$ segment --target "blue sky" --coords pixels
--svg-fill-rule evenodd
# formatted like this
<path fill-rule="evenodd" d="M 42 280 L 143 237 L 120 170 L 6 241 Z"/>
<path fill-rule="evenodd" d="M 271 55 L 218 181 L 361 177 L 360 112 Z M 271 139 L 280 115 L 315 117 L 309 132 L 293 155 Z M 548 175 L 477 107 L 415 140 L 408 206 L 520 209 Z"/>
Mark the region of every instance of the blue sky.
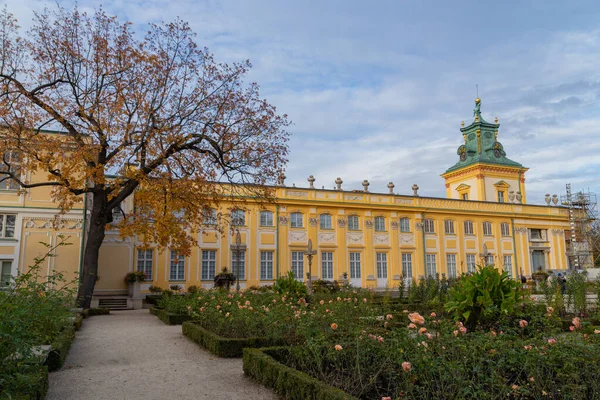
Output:
<path fill-rule="evenodd" d="M 399 194 L 410 194 L 413 182 L 419 185 L 424 196 L 445 196 L 444 181 L 438 176 L 457 161 L 456 148 L 461 144 L 460 121 L 471 121 L 476 83 L 482 100 L 482 114 L 490 122 L 497 115 L 501 124 L 499 138 L 510 158 L 530 168 L 526 181 L 529 203 L 543 203 L 544 193 L 564 195 L 565 183 L 570 182 L 575 190 L 588 189 L 600 194 L 600 4 L 596 1 L 371 1 L 226 1 L 79 1 L 80 8 L 100 6 L 124 20 L 132 21 L 140 34 L 149 21 L 171 20 L 178 16 L 189 22 L 198 34 L 198 44 L 210 48 L 218 61 L 232 62 L 250 59 L 254 66 L 248 78 L 259 83 L 264 96 L 293 121 L 287 185 L 307 186 L 306 176 L 315 175 L 317 187 L 333 188 L 335 177 L 342 177 L 344 189 L 360 189 L 363 178 L 371 181 L 370 191 L 387 192 L 386 182 L 393 181 Z M 55 2 L 32 0 L 10 0 L 4 2 L 25 28 L 31 23 L 32 12 Z M 68 8 L 74 2 L 58 0 Z"/>

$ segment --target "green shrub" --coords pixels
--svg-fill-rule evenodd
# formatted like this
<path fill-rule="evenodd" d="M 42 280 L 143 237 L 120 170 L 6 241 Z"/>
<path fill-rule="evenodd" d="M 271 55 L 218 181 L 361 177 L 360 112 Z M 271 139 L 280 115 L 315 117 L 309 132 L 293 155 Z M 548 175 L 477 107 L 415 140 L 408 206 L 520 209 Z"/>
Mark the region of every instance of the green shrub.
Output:
<path fill-rule="evenodd" d="M 277 293 L 287 296 L 298 298 L 305 297 L 308 293 L 308 288 L 301 282 L 295 279 L 293 271 L 288 271 L 287 275 L 283 276 L 277 278 L 273 286 L 273 290 Z"/>
<path fill-rule="evenodd" d="M 182 331 L 184 335 L 208 350 L 212 353 L 220 357 L 242 357 L 243 349 L 249 347 L 260 347 L 269 346 L 273 344 L 271 340 L 263 337 L 259 338 L 223 338 L 197 324 L 188 321 L 183 323 L 182 327 Z"/>
<path fill-rule="evenodd" d="M 160 294 L 164 291 L 163 290 L 161 287 L 153 285 L 152 284 L 149 288 L 149 291 L 154 294 Z"/>
<path fill-rule="evenodd" d="M 187 288 L 187 293 L 191 295 L 192 295 L 198 292 L 200 289 L 199 287 L 195 285 L 192 285 Z"/>
<path fill-rule="evenodd" d="M 445 306 L 446 311 L 454 315 L 457 320 L 465 321 L 468 328 L 472 329 L 480 322 L 484 323 L 493 321 L 498 318 L 501 313 L 510 314 L 519 302 L 518 285 L 516 281 L 509 278 L 507 272 L 501 272 L 493 266 L 478 267 L 477 272 L 462 278 L 454 287 L 449 290 L 449 300 Z"/>
<path fill-rule="evenodd" d="M 85 309 L 82 311 L 82 315 L 86 318 L 91 316 L 100 315 L 109 315 L 110 313 L 110 309 L 101 307 L 99 308 L 93 308 Z"/>
<path fill-rule="evenodd" d="M 147 278 L 145 272 L 141 271 L 133 271 L 135 272 L 130 272 L 125 275 L 124 281 L 127 285 L 128 284 L 139 282 L 144 282 Z"/>
<path fill-rule="evenodd" d="M 165 309 L 168 313 L 175 314 L 188 314 L 188 308 L 189 303 L 187 297 L 182 295 L 167 295 L 157 300 L 159 308 Z"/>

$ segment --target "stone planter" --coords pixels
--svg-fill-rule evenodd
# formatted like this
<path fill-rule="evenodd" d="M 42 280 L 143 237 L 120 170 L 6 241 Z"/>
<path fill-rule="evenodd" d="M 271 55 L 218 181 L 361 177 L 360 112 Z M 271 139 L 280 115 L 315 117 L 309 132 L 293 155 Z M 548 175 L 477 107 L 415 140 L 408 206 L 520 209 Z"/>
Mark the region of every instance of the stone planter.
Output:
<path fill-rule="evenodd" d="M 143 298 L 141 292 L 141 284 L 140 282 L 137 282 L 133 283 L 129 283 L 128 288 L 128 297 L 132 299 L 131 304 L 132 302 L 133 309 L 141 309 L 143 306 Z"/>

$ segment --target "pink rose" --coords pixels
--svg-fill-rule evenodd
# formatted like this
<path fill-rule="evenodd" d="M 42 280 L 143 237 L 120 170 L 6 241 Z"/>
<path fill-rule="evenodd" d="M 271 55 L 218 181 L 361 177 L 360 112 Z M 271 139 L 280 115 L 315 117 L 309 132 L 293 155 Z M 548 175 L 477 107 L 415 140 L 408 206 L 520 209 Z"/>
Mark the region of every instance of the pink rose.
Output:
<path fill-rule="evenodd" d="M 416 313 L 409 314 L 408 316 L 411 322 L 416 324 L 419 325 L 423 325 L 425 321 L 423 315 L 422 317 L 419 313 L 415 312 Z"/>
<path fill-rule="evenodd" d="M 402 367 L 404 372 L 408 372 L 411 371 L 412 367 L 411 363 L 406 361 L 402 363 Z"/>
<path fill-rule="evenodd" d="M 557 343 L 555 339 L 554 338 L 550 338 L 549 340 L 548 338 L 548 343 L 549 345 L 553 345 Z"/>
<path fill-rule="evenodd" d="M 527 326 L 528 326 L 528 322 L 525 320 L 520 320 L 519 323 L 520 327 L 523 328 Z"/>
<path fill-rule="evenodd" d="M 341 351 L 343 349 L 341 345 L 337 344 L 335 346 L 335 350 L 337 351 Z"/>
<path fill-rule="evenodd" d="M 572 323 L 575 327 L 576 329 L 580 329 L 582 325 L 580 319 L 577 317 L 576 317 L 572 319 Z"/>

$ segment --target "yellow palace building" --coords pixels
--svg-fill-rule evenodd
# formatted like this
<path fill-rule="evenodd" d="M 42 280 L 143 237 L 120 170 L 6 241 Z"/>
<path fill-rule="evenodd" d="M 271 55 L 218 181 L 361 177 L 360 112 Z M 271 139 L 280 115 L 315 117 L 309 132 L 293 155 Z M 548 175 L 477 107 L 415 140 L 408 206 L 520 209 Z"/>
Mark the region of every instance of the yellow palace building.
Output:
<path fill-rule="evenodd" d="M 118 230 L 109 230 L 101 250 L 98 281 L 95 289 L 98 296 L 124 294 L 127 289 L 122 279 L 128 271 L 144 270 L 149 280 L 141 287 L 145 293 L 152 284 L 164 288 L 177 284 L 183 289 L 192 285 L 212 288 L 214 275 L 226 268 L 240 274 L 240 287 L 272 284 L 275 278 L 292 270 L 299 279 L 305 280 L 309 272 L 313 279 L 338 280 L 346 279 L 355 286 L 375 288 L 398 287 L 402 278 L 416 278 L 438 274 L 451 277 L 474 270 L 477 265 L 488 263 L 505 270 L 512 276 L 531 275 L 537 268 L 559 270 L 569 268 L 564 231 L 569 229 L 568 209 L 559 206 L 556 196 L 545 206 L 527 204 L 525 181 L 526 168 L 508 158 L 498 138 L 499 124 L 485 121 L 480 112 L 481 101 L 476 98 L 473 123 L 461 126 L 462 142 L 457 151 L 458 161 L 441 175 L 446 182 L 446 198 L 421 197 L 415 184 L 412 195 L 395 195 L 393 183 L 388 184 L 389 193 L 371 193 L 366 179 L 361 190 L 346 190 L 340 177 L 335 182 L 337 188 L 332 190 L 314 188 L 312 175 L 308 179 L 308 187 L 286 187 L 283 178 L 275 189 L 277 202 L 264 210 L 247 204 L 245 210 L 220 210 L 232 213 L 232 227 L 222 236 L 208 219 L 190 256 L 184 257 L 171 250 L 143 249 L 137 237 L 120 238 Z M 80 267 L 83 226 L 83 210 L 75 209 L 64 217 L 54 230 L 51 221 L 57 210 L 43 188 L 22 192 L 7 187 L 0 194 L 2 233 L 0 248 L 3 281 L 28 265 L 42 250 L 40 242 L 55 242 L 57 234 L 67 234 L 75 245 L 60 248 L 57 256 L 47 261 L 47 269 L 63 269 L 73 275 Z M 310 270 L 306 254 L 309 239 L 315 252 Z M 131 210 L 134 201 L 128 199 L 123 206 L 125 213 Z M 241 244 L 239 249 L 232 231 L 240 233 Z"/>

